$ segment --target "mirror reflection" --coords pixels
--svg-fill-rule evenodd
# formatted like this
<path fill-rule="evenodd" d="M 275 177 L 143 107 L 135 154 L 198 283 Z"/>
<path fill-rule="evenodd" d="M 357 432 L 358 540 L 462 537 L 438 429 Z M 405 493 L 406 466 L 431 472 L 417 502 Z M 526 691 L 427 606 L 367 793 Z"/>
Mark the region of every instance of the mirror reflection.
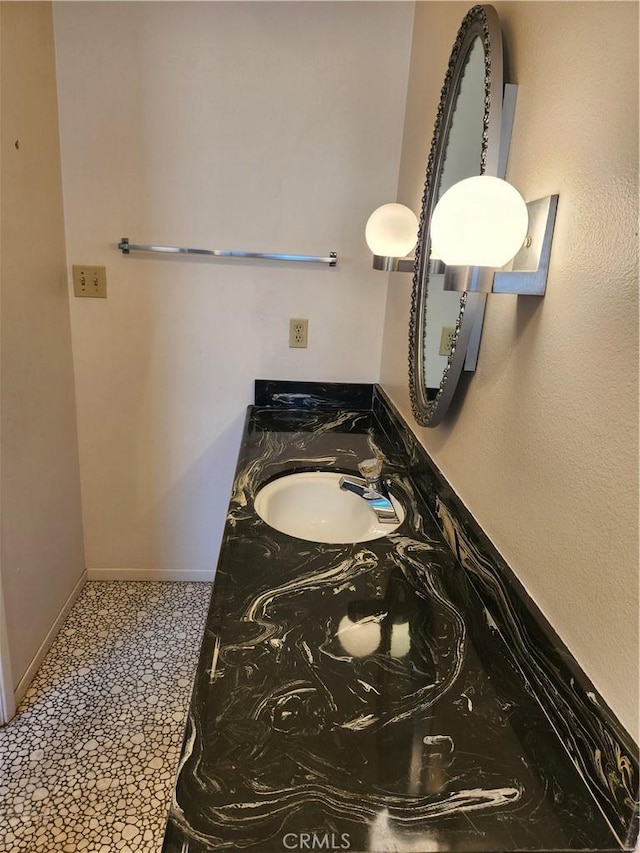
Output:
<path fill-rule="evenodd" d="M 455 99 L 455 104 L 444 150 L 444 157 L 441 171 L 437 177 L 436 201 L 452 186 L 461 180 L 481 174 L 484 126 L 485 58 L 482 40 L 476 36 L 469 51 Z M 427 400 L 434 400 L 440 387 L 448 362 L 451 344 L 460 310 L 460 293 L 444 290 L 444 272 L 439 270 L 443 265 L 431 262 L 428 272 L 428 293 L 423 306 L 425 314 L 423 358 Z"/>

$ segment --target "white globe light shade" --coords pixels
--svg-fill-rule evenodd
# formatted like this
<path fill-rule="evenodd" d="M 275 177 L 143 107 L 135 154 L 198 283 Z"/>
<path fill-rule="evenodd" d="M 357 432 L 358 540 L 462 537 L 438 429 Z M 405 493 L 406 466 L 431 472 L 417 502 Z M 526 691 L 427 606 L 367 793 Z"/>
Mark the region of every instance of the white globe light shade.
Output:
<path fill-rule="evenodd" d="M 495 177 L 482 175 L 463 180 L 451 187 L 438 202 L 432 216 L 430 228 L 431 242 L 436 253 L 447 265 L 478 266 L 500 268 L 510 261 L 520 249 L 527 235 L 528 223 L 528 213 L 525 201 L 516 189 L 505 181 Z"/>
<path fill-rule="evenodd" d="M 389 203 L 377 208 L 369 218 L 366 225 L 365 234 L 366 241 L 373 254 L 378 256 L 403 258 L 415 247 L 417 240 L 418 220 L 415 214 L 406 206 L 396 203 Z"/>

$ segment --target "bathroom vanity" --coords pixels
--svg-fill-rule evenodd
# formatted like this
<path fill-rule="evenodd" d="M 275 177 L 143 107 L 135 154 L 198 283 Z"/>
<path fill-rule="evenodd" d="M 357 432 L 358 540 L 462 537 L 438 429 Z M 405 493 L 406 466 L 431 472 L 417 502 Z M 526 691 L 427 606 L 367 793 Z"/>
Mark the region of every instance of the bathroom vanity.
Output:
<path fill-rule="evenodd" d="M 246 423 L 163 848 L 164 853 L 200 853 L 220 849 L 395 851 L 610 851 L 633 848 L 637 832 L 638 748 L 622 729 L 381 392 L 373 386 L 258 382 Z M 352 544 L 320 544 L 278 532 L 255 514 L 254 499 L 261 486 L 287 473 L 321 470 L 356 476 L 358 461 L 383 455 L 391 494 L 404 507 L 405 519 L 389 536 Z"/>

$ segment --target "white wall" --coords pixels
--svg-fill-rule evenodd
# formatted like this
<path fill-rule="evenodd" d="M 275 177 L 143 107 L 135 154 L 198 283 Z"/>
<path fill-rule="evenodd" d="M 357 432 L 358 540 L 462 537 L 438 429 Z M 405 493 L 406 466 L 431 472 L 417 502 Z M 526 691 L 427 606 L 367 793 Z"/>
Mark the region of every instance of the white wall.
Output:
<path fill-rule="evenodd" d="M 0 69 L 2 114 L 0 160 L 2 179 L 0 206 L 0 432 L 1 568 L 13 684 L 21 690 L 55 632 L 56 623 L 82 582 L 84 566 L 75 409 L 68 296 L 65 269 L 65 251 L 52 20 L 49 3 L 1 3 L 0 8 Z"/>
<path fill-rule="evenodd" d="M 622 721 L 635 734 L 638 726 L 638 246 L 638 4 L 605 2 L 498 2 L 511 72 L 519 91 L 507 177 L 529 200 L 557 192 L 560 196 L 547 293 L 543 301 L 506 296 L 488 298 L 478 369 L 445 422 L 435 429 L 421 429 L 411 418 L 406 375 L 406 334 L 410 301 L 410 281 L 395 273 L 389 288 L 381 382 L 415 429 L 416 434 Z M 466 7 L 457 3 L 419 3 L 417 7 L 398 200 L 411 205 L 419 204 L 430 138 L 449 51 Z"/>
<path fill-rule="evenodd" d="M 254 378 L 361 381 L 378 380 L 387 282 L 373 270 L 362 233 L 370 211 L 396 195 L 413 16 L 412 3 L 183 2 L 103 3 L 55 3 L 55 21 L 68 262 L 107 265 L 108 300 L 71 299 L 87 566 L 92 569 L 203 573 L 209 577 L 215 564 L 245 408 L 251 402 Z M 318 254 L 339 251 L 339 268 L 243 262 L 216 262 L 119 255 L 114 246 L 123 234 L 134 242 Z M 288 349 L 288 318 L 309 317 L 309 349 Z"/>

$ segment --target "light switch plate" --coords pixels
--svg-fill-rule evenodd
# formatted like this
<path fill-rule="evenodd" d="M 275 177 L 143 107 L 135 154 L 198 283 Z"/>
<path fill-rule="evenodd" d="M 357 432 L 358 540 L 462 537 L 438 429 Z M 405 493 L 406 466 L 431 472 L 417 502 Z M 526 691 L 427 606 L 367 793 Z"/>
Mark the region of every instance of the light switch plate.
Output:
<path fill-rule="evenodd" d="M 73 273 L 74 293 L 75 297 L 90 297 L 107 298 L 107 293 L 106 270 L 106 266 L 73 265 L 72 269 Z"/>

